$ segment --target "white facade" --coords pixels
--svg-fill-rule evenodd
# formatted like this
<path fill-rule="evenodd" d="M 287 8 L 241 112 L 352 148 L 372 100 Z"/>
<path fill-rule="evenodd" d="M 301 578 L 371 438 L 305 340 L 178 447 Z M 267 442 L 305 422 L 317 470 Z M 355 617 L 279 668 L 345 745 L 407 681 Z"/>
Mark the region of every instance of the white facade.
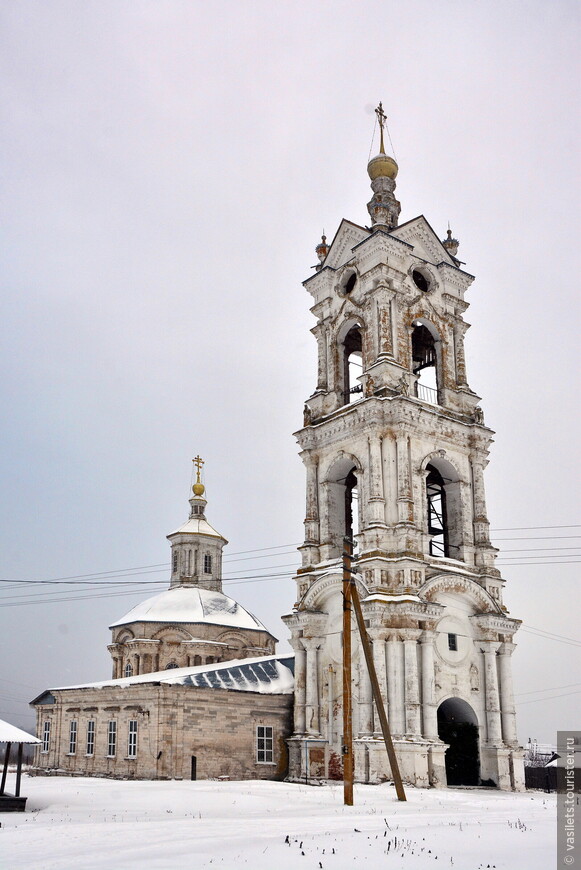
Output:
<path fill-rule="evenodd" d="M 374 225 L 367 229 L 344 220 L 329 247 L 324 237 L 317 250 L 321 264 L 304 285 L 313 297 L 318 358 L 318 386 L 305 405 L 305 425 L 297 434 L 306 471 L 305 538 L 293 612 L 283 618 L 291 633 L 296 659 L 295 720 L 290 756 L 291 777 L 340 777 L 342 765 L 342 587 L 341 557 L 344 536 L 355 538 L 357 580 L 376 666 L 404 779 L 418 785 L 491 782 L 501 788 L 524 788 L 522 751 L 518 748 L 511 680 L 512 638 L 520 623 L 509 617 L 503 601 L 504 582 L 495 566 L 496 551 L 490 543 L 483 477 L 493 433 L 484 424 L 478 396 L 468 387 L 463 343 L 466 330 L 464 294 L 473 280 L 456 258 L 458 242 L 450 236 L 442 243 L 422 215 L 398 227 L 399 204 L 393 196 L 397 164 L 382 153 L 368 164 L 374 195 L 368 207 Z M 391 776 L 361 649 L 354 641 L 354 719 L 356 779 L 376 782 Z"/>

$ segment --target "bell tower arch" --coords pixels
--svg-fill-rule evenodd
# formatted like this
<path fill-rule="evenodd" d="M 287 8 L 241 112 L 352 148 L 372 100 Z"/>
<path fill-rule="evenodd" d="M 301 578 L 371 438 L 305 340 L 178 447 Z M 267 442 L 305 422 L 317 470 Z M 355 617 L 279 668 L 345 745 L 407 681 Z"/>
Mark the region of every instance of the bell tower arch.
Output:
<path fill-rule="evenodd" d="M 330 245 L 324 236 L 316 249 L 320 264 L 303 284 L 312 297 L 318 353 L 317 387 L 305 402 L 303 427 L 296 433 L 306 471 L 305 535 L 294 610 L 283 619 L 291 631 L 296 658 L 295 734 L 291 741 L 291 774 L 307 778 L 321 762 L 309 767 L 310 741 L 322 740 L 327 773 L 340 765 L 340 746 L 332 711 L 342 704 L 340 681 L 332 676 L 336 667 L 334 638 L 339 631 L 343 537 L 356 541 L 356 572 L 365 594 L 362 603 L 393 733 L 400 744 L 403 771 L 417 785 L 446 783 L 445 745 L 438 735 L 437 708 L 451 696 L 474 708 L 479 722 L 495 723 L 479 732 L 479 775 L 503 788 L 522 787 L 522 758 L 518 754 L 515 729 L 496 724 L 514 722 L 509 653 L 519 622 L 509 617 L 503 601 L 504 580 L 495 566 L 496 551 L 490 542 L 483 473 L 494 434 L 484 423 L 479 397 L 468 384 L 464 351 L 466 292 L 474 280 L 457 257 L 459 243 L 450 232 L 442 242 L 423 215 L 399 225 L 400 206 L 394 195 L 398 164 L 384 152 L 385 114 L 379 109 L 380 152 L 367 164 L 373 195 L 369 204 L 370 228 L 343 219 Z M 388 775 L 380 751 L 368 737 L 378 731 L 361 652 L 356 650 L 355 714 L 360 736 L 356 768 L 360 780 Z M 455 625 L 463 625 L 471 641 L 452 649 L 438 639 L 456 636 Z M 466 623 L 462 607 L 475 618 Z M 430 581 L 440 578 L 436 593 Z"/>

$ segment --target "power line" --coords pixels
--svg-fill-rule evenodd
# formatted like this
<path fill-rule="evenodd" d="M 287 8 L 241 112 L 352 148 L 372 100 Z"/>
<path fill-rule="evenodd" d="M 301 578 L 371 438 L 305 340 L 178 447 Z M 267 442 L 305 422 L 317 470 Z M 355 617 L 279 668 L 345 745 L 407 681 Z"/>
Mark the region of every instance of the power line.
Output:
<path fill-rule="evenodd" d="M 581 524 L 576 524 L 574 525 L 564 525 L 542 526 L 520 527 L 496 528 L 489 530 L 492 532 L 502 531 L 529 530 L 561 529 L 576 528 L 581 528 Z"/>
<path fill-rule="evenodd" d="M 535 699 L 519 702 L 515 700 L 515 704 L 519 706 L 532 703 L 537 703 L 542 701 L 546 701 L 573 695 L 581 693 L 581 690 L 578 691 L 560 694 L 558 695 L 550 696 L 547 698 Z"/>
<path fill-rule="evenodd" d="M 546 635 L 563 640 L 575 643 L 579 643 L 581 646 L 581 641 L 558 634 L 545 631 L 547 630 L 537 628 L 533 626 L 527 626 L 528 629 L 537 632 L 541 634 Z"/>
<path fill-rule="evenodd" d="M 563 686 L 546 688 L 545 689 L 533 690 L 528 692 L 524 692 L 515 694 L 515 698 L 516 697 L 550 691 L 555 691 L 566 688 L 570 688 L 575 687 L 581 685 L 579 682 L 575 684 L 568 684 Z"/>

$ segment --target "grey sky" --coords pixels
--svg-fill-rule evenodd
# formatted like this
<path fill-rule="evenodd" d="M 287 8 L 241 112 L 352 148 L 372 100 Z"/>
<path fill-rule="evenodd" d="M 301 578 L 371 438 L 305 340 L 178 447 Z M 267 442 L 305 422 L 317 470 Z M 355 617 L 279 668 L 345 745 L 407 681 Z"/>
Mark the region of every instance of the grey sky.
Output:
<path fill-rule="evenodd" d="M 578 5 L 573 2 L 248 2 L 0 2 L 3 215 L 1 317 L 2 456 L 1 579 L 40 580 L 169 562 L 166 536 L 186 518 L 191 459 L 198 452 L 205 458 L 209 521 L 230 540 L 229 553 L 281 545 L 281 556 L 226 564 L 234 576 L 259 565 L 289 574 L 298 560 L 289 550 L 302 539 L 304 477 L 292 434 L 302 423 L 302 403 L 315 387 L 315 351 L 308 295 L 303 289 L 323 227 L 331 238 L 342 217 L 365 224 L 370 190 L 366 172 L 377 101 L 383 100 L 400 169 L 397 190 L 404 221 L 422 212 L 443 239 L 449 220 L 467 268 L 477 279 L 469 294 L 467 360 L 469 383 L 482 396 L 486 422 L 497 432 L 487 476 L 489 515 L 493 529 L 578 524 L 578 323 L 579 221 Z M 45 687 L 109 677 L 108 625 L 158 586 L 95 599 L 6 607 L 24 592 L 1 583 L 2 669 L 0 715 L 20 725 L 32 722 L 25 702 Z M 576 547 L 580 528 L 497 533 L 508 551 L 502 565 L 510 614 L 533 626 L 571 639 L 579 625 L 578 549 L 545 551 L 552 565 L 528 566 L 506 562 L 539 547 Z M 522 631 L 514 661 L 517 694 L 564 686 L 537 703 L 538 694 L 520 695 L 519 737 L 553 740 L 556 729 L 578 725 L 579 647 Z M 293 607 L 294 583 L 285 578 L 225 587 L 282 639 L 286 636 L 278 616 Z M 170 582 L 165 571 L 125 579 Z"/>

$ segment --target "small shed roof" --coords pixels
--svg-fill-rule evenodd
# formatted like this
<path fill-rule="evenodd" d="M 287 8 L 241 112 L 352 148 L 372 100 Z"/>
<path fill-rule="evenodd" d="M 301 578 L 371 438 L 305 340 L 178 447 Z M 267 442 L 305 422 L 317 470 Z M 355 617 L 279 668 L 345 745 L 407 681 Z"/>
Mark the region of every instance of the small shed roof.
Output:
<path fill-rule="evenodd" d="M 0 719 L 0 742 L 22 743 L 37 744 L 42 743 L 39 739 L 32 735 L 16 727 L 5 721 Z"/>

